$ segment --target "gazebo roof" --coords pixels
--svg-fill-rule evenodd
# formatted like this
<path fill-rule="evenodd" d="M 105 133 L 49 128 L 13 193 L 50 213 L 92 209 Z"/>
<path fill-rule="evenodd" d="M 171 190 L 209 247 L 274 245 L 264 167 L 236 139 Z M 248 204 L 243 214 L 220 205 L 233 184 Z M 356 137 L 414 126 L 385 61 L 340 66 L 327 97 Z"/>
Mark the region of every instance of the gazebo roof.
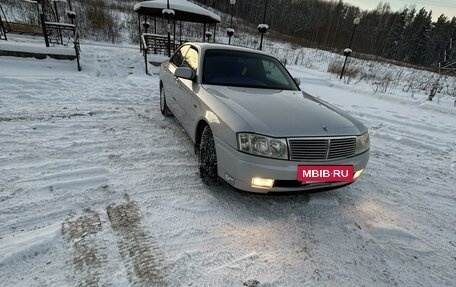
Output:
<path fill-rule="evenodd" d="M 200 6 L 185 0 L 169 0 L 170 9 L 175 10 L 175 15 L 174 19 L 177 20 L 189 22 L 206 23 L 217 23 L 221 22 L 220 16 Z M 167 0 L 152 0 L 150 1 L 145 1 L 137 3 L 134 7 L 134 11 L 138 13 L 156 17 L 163 17 L 162 10 L 167 8 Z"/>

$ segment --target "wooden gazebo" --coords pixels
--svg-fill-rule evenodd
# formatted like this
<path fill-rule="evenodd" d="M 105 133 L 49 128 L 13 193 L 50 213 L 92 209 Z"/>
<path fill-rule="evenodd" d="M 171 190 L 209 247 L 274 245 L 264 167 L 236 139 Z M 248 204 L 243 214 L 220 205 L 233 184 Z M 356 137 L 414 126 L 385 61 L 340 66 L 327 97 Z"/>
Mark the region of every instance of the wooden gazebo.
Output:
<path fill-rule="evenodd" d="M 182 22 L 203 23 L 203 28 L 202 35 L 203 41 L 206 41 L 206 37 L 211 36 L 215 43 L 215 38 L 216 24 L 221 22 L 220 16 L 200 6 L 185 0 L 152 0 L 137 3 L 134 7 L 134 11 L 138 13 L 138 28 L 139 30 L 141 50 L 146 49 L 151 49 L 154 53 L 163 52 L 167 52 L 168 56 L 182 43 Z M 157 34 L 157 20 L 165 19 L 167 22 L 167 35 Z M 214 24 L 214 31 L 213 35 L 206 30 L 208 24 Z M 176 23 L 179 22 L 179 40 L 176 39 Z M 173 26 L 173 38 L 171 35 L 171 23 Z M 149 20 L 153 20 L 153 27 L 150 23 Z M 149 29 L 154 31 L 149 34 Z M 145 38 L 149 39 L 146 44 Z"/>

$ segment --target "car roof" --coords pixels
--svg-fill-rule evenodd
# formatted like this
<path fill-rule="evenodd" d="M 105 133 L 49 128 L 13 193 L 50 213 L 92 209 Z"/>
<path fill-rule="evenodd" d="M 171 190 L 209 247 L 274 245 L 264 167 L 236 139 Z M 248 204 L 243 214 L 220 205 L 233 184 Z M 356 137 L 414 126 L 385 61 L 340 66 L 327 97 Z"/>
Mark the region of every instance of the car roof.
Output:
<path fill-rule="evenodd" d="M 240 51 L 254 53 L 270 56 L 273 56 L 263 51 L 262 51 L 244 47 L 232 45 L 215 43 L 201 42 L 188 42 L 184 44 L 188 44 L 193 45 L 197 47 L 202 51 L 200 52 L 204 52 L 207 50 L 223 50 Z"/>

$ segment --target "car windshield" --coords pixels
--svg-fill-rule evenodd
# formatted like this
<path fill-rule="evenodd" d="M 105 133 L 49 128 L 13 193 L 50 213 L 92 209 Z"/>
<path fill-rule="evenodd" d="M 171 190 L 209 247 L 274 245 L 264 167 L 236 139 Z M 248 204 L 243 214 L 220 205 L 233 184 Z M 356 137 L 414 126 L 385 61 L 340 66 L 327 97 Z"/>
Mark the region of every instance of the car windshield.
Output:
<path fill-rule="evenodd" d="M 265 55 L 248 52 L 227 50 L 212 49 L 205 52 L 202 84 L 242 87 L 262 88 L 267 89 L 294 90 L 299 90 L 294 81 L 284 67 L 275 58 Z"/>

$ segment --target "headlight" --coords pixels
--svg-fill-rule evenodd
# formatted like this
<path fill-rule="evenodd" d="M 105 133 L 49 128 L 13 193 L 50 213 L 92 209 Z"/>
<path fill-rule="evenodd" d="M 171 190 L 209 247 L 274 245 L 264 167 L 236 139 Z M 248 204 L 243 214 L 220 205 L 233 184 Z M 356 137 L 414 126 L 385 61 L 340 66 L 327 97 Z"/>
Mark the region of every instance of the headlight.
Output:
<path fill-rule="evenodd" d="M 267 157 L 284 159 L 288 159 L 288 152 L 287 143 L 286 139 L 272 138 L 260 135 L 254 134 L 242 133 L 238 133 L 238 139 L 239 149 L 240 151 L 256 155 Z"/>
<path fill-rule="evenodd" d="M 370 143 L 369 136 L 368 132 L 365 133 L 359 136 L 357 136 L 356 141 L 356 147 L 355 154 L 359 154 L 364 152 L 368 150 L 370 147 Z"/>

